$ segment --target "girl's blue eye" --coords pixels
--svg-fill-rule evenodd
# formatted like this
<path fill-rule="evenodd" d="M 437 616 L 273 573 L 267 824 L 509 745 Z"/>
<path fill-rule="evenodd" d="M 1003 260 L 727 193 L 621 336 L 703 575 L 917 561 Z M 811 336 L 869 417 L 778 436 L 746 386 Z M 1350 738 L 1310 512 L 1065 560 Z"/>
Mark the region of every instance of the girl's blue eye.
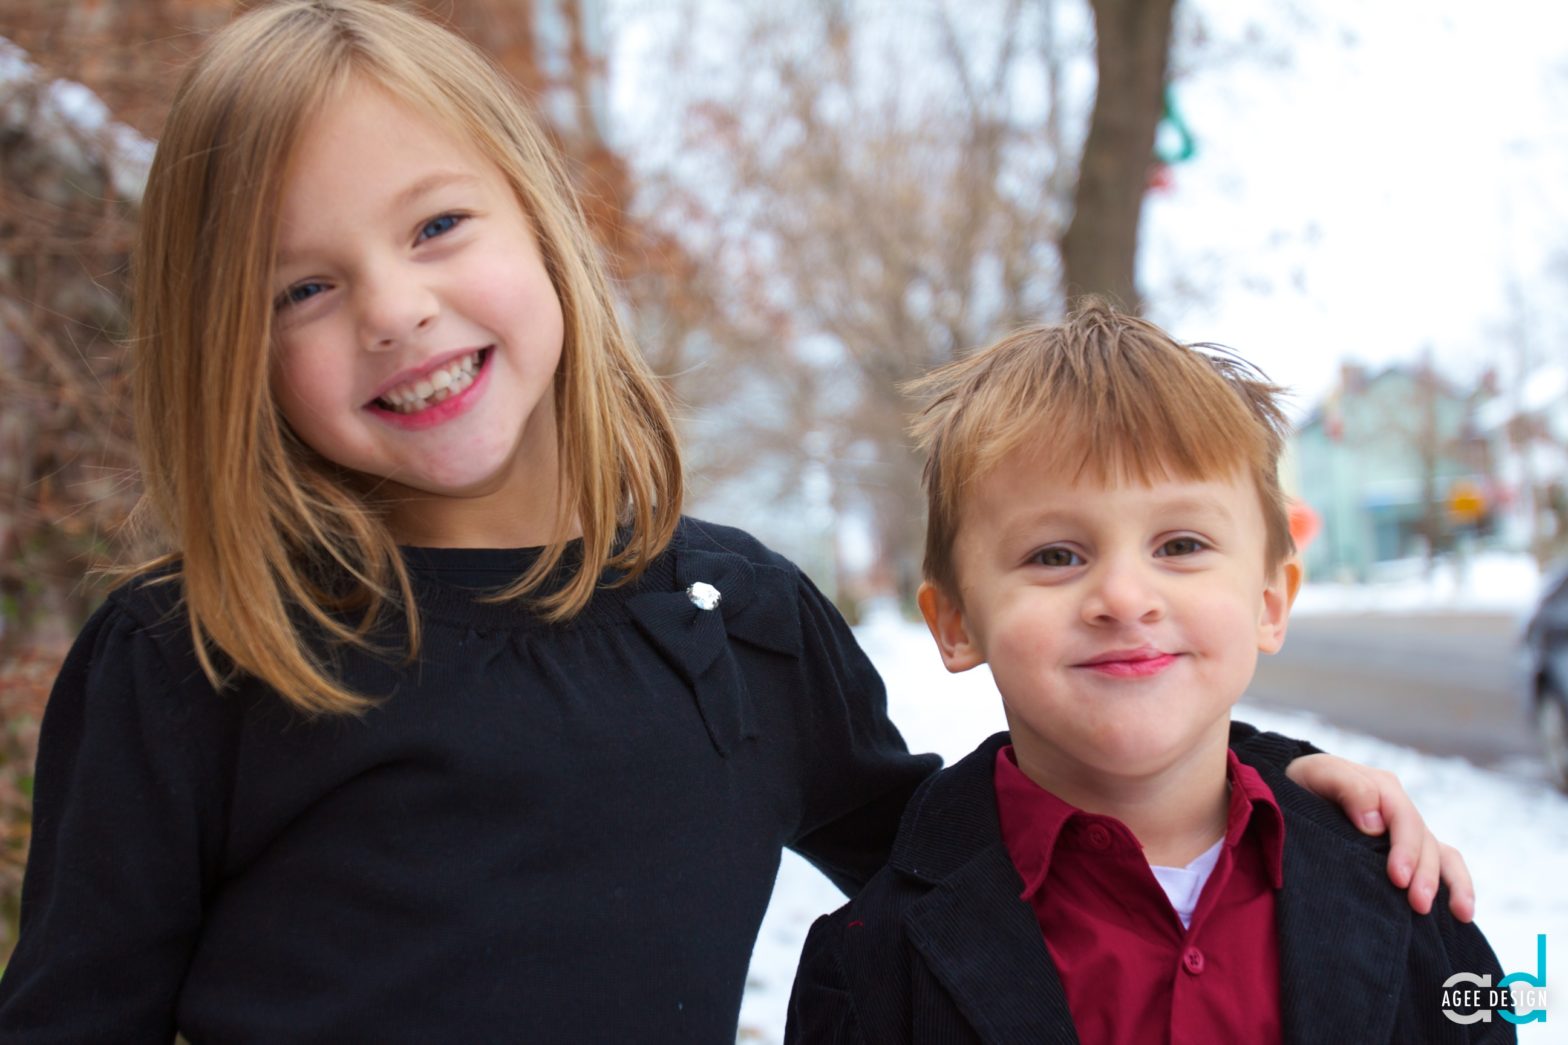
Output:
<path fill-rule="evenodd" d="M 1167 541 L 1162 544 L 1157 554 L 1168 557 L 1177 557 L 1195 554 L 1206 549 L 1207 545 L 1201 540 L 1191 537 L 1179 537 Z"/>
<path fill-rule="evenodd" d="M 454 214 L 443 214 L 425 223 L 420 230 L 417 240 L 422 241 L 442 235 L 454 228 L 463 220 L 463 216 Z"/>
<path fill-rule="evenodd" d="M 275 307 L 280 309 L 291 305 L 299 304 L 320 293 L 326 289 L 325 285 L 318 281 L 305 281 L 289 287 L 282 292 L 275 301 Z"/>
<path fill-rule="evenodd" d="M 1033 555 L 1031 561 L 1039 565 L 1048 567 L 1061 568 L 1080 565 L 1084 562 L 1077 553 L 1068 548 L 1056 546 L 1043 549 Z"/>

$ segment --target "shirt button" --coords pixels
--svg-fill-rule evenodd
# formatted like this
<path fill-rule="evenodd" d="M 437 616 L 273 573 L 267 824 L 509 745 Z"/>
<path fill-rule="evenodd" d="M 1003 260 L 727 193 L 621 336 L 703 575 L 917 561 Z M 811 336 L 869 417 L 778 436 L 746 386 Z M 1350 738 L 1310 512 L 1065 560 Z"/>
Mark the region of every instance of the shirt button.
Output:
<path fill-rule="evenodd" d="M 1206 964 L 1203 953 L 1196 947 L 1189 947 L 1184 952 L 1182 958 L 1183 966 L 1189 974 L 1196 976 L 1203 972 Z"/>
<path fill-rule="evenodd" d="M 1111 844 L 1111 836 L 1109 831 L 1103 824 L 1093 823 L 1088 827 L 1087 834 L 1088 841 L 1093 848 L 1104 850 Z"/>

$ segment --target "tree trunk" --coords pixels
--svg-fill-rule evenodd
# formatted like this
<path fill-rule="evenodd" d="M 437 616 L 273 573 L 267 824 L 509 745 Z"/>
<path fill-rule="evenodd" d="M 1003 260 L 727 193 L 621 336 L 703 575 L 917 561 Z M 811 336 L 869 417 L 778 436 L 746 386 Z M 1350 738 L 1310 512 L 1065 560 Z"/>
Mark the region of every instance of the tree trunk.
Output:
<path fill-rule="evenodd" d="M 1134 278 L 1142 203 L 1154 148 L 1156 130 L 1163 111 L 1163 94 L 1172 29 L 1174 0 L 1090 0 L 1096 21 L 1098 78 L 1096 99 L 1079 171 L 1074 216 L 1061 245 L 1068 302 L 1086 294 L 1099 294 L 1130 310 L 1142 304 Z"/>

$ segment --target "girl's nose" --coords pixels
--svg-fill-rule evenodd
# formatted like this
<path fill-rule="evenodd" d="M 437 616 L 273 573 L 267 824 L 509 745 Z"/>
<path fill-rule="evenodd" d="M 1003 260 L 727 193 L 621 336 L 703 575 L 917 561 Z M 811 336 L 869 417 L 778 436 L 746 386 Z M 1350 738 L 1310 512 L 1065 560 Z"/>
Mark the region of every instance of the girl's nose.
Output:
<path fill-rule="evenodd" d="M 1090 624 L 1125 624 L 1156 621 L 1164 616 L 1164 603 L 1155 580 L 1141 564 L 1114 560 L 1102 560 L 1089 578 L 1089 587 L 1083 605 L 1083 619 Z"/>
<path fill-rule="evenodd" d="M 361 281 L 359 289 L 359 320 L 362 344 L 369 351 L 384 351 L 402 347 L 427 332 L 439 310 L 438 298 L 431 288 L 415 274 L 397 266 L 390 266 Z"/>

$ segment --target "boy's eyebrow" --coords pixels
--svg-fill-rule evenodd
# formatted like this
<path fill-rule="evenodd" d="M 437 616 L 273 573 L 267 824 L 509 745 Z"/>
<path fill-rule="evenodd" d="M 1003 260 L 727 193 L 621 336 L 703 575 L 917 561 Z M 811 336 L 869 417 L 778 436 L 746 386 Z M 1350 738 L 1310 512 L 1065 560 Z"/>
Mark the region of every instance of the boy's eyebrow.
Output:
<path fill-rule="evenodd" d="M 1174 512 L 1198 514 L 1208 513 L 1229 521 L 1231 513 L 1223 502 L 1207 498 L 1188 496 L 1180 496 L 1161 503 L 1156 506 L 1161 510 Z"/>
<path fill-rule="evenodd" d="M 1053 524 L 1073 521 L 1077 515 L 1072 508 L 1051 507 L 1044 510 L 1004 519 L 1003 540 L 1015 540 L 1032 537 L 1035 531 Z M 1153 507 L 1159 512 L 1189 515 L 1210 515 L 1226 522 L 1231 521 L 1232 513 L 1223 503 L 1210 498 L 1187 495 L 1176 495 L 1170 499 L 1157 502 Z"/>

